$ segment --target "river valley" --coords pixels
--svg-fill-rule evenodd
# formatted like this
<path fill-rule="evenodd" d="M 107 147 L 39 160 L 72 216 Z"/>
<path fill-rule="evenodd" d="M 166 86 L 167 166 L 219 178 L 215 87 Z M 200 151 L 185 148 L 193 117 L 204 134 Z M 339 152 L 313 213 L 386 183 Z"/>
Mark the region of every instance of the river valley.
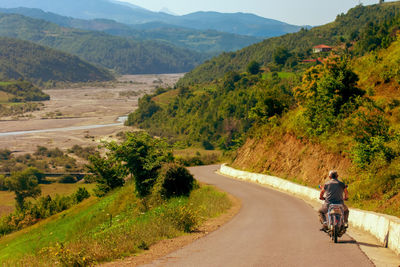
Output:
<path fill-rule="evenodd" d="M 3 118 L 0 122 L 0 149 L 8 149 L 18 154 L 34 152 L 38 146 L 44 146 L 51 148 L 69 149 L 76 144 L 84 146 L 93 145 L 98 145 L 100 141 L 113 139 L 120 131 L 134 130 L 133 128 L 124 126 L 123 122 L 128 114 L 136 109 L 139 97 L 154 90 L 158 87 L 164 87 L 173 86 L 184 74 L 164 74 L 162 75 L 132 75 L 120 77 L 117 82 L 104 84 L 97 86 L 88 86 L 72 88 L 44 90 L 50 95 L 51 101 L 43 102 L 44 106 L 40 111 L 33 112 L 22 118 Z"/>

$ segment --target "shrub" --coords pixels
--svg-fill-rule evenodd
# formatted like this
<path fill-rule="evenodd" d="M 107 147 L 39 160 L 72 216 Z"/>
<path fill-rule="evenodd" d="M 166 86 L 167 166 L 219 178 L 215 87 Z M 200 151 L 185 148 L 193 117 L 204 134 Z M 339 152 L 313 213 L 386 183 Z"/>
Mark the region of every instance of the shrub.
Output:
<path fill-rule="evenodd" d="M 184 167 L 181 166 L 174 163 L 170 163 L 164 165 L 160 171 L 155 188 L 161 195 L 167 198 L 175 197 L 180 196 L 188 196 L 192 190 L 195 182 L 193 175 Z"/>
<path fill-rule="evenodd" d="M 0 191 L 7 191 L 8 189 L 8 187 L 6 183 L 6 178 L 2 175 L 0 175 Z"/>
<path fill-rule="evenodd" d="M 22 210 L 24 209 L 25 199 L 28 197 L 32 197 L 34 198 L 40 195 L 41 191 L 39 184 L 39 179 L 42 175 L 37 169 L 33 168 L 29 168 L 23 171 L 14 173 L 11 177 L 7 179 L 7 186 L 9 190 L 14 192 L 15 194 L 16 205 L 17 209 Z"/>
<path fill-rule="evenodd" d="M 60 180 L 59 179 L 59 183 L 68 184 L 72 184 L 77 182 L 76 178 L 74 176 L 70 175 L 67 174 L 67 175 L 62 176 Z"/>
<path fill-rule="evenodd" d="M 73 195 L 73 199 L 74 198 L 76 203 L 79 203 L 86 199 L 90 197 L 90 193 L 85 189 L 87 188 L 81 187 L 79 188 L 78 188 L 77 192 Z"/>
<path fill-rule="evenodd" d="M 99 155 L 89 157 L 90 164 L 86 166 L 92 174 L 93 173 L 94 180 L 98 183 L 97 187 L 95 191 L 96 196 L 101 197 L 108 193 L 110 191 L 118 187 L 122 187 L 125 182 L 124 178 L 126 175 L 126 170 L 120 162 L 111 157 L 103 158 Z"/>

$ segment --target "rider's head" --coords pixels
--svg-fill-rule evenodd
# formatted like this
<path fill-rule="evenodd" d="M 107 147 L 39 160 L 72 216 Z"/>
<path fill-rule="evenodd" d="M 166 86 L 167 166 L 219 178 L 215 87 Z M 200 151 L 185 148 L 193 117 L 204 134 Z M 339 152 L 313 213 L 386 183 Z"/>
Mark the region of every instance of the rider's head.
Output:
<path fill-rule="evenodd" d="M 331 170 L 329 173 L 329 178 L 333 179 L 337 179 L 338 178 L 338 174 L 336 170 Z"/>

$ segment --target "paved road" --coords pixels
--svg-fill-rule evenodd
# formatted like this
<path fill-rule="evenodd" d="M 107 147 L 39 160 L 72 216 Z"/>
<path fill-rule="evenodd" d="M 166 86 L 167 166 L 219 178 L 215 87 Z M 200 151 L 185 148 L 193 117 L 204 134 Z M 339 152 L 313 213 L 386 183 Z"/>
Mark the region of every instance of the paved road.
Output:
<path fill-rule="evenodd" d="M 338 244 L 332 243 L 327 235 L 319 230 L 320 226 L 315 211 L 303 201 L 285 194 L 255 184 L 238 181 L 215 174 L 219 166 L 194 167 L 191 170 L 198 180 L 216 186 L 242 200 L 242 208 L 234 219 L 216 231 L 173 253 L 155 261 L 147 266 L 282 266 L 374 266 L 349 236 L 343 236 Z"/>

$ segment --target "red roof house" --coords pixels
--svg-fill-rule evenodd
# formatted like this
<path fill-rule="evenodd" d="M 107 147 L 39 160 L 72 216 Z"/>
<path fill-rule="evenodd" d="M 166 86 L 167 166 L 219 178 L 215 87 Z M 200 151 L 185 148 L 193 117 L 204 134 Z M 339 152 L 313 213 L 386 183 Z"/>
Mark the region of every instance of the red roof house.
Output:
<path fill-rule="evenodd" d="M 316 53 L 324 52 L 328 52 L 332 50 L 332 47 L 325 45 L 317 45 L 319 46 L 314 46 L 313 48 L 313 52 Z"/>

